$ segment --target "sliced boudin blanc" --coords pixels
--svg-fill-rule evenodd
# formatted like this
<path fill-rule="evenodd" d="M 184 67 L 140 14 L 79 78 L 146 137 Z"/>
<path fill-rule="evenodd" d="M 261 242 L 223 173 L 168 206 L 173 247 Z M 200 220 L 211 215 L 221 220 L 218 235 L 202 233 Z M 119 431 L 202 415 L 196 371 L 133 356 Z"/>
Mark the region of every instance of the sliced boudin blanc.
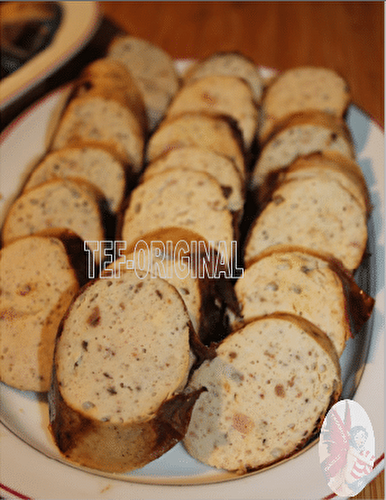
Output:
<path fill-rule="evenodd" d="M 57 178 L 78 179 L 91 183 L 102 193 L 105 198 L 109 208 L 112 213 L 116 213 L 121 207 L 125 194 L 126 186 L 124 166 L 106 150 L 94 147 L 68 147 L 47 154 L 39 164 L 35 167 L 24 186 L 24 190 L 28 190 L 49 180 Z"/>
<path fill-rule="evenodd" d="M 251 90 L 247 83 L 238 77 L 229 75 L 209 75 L 184 85 L 176 95 L 168 109 L 166 116 L 170 118 L 186 112 L 195 111 L 200 111 L 212 114 L 222 114 L 227 115 L 234 119 L 241 132 L 246 150 L 250 150 L 255 137 L 258 121 L 258 109 L 253 100 L 253 95 Z"/>
<path fill-rule="evenodd" d="M 194 232 L 221 254 L 227 264 L 232 258 L 232 245 L 235 233 L 232 214 L 228 209 L 227 201 L 220 186 L 214 178 L 203 172 L 181 169 L 172 169 L 153 176 L 132 191 L 128 207 L 124 213 L 123 218 L 120 239 L 126 242 L 128 251 L 134 247 L 137 241 L 141 240 L 146 234 L 165 228 L 179 228 Z"/>
<path fill-rule="evenodd" d="M 230 211 L 242 214 L 245 200 L 245 191 L 241 176 L 233 161 L 221 154 L 198 146 L 188 146 L 172 150 L 147 165 L 143 175 L 143 180 L 147 181 L 151 176 L 172 168 L 182 168 L 202 171 L 212 176 L 218 181 L 222 188 L 224 194 L 228 201 L 228 207 Z"/>
<path fill-rule="evenodd" d="M 164 121 L 151 137 L 150 137 L 146 152 L 147 162 L 151 162 L 167 152 L 180 148 L 190 146 L 198 146 L 226 156 L 234 162 L 243 179 L 245 179 L 246 171 L 245 162 L 243 151 L 242 139 L 238 131 L 229 117 L 220 116 L 215 116 L 203 113 L 198 113 L 190 112 Z"/>
<path fill-rule="evenodd" d="M 50 385 L 55 339 L 59 322 L 79 288 L 76 275 L 72 267 L 64 245 L 59 239 L 39 236 L 30 236 L 20 239 L 1 249 L 0 256 L 0 284 L 1 291 L 0 314 L 0 381 L 21 390 L 43 392 L 48 391 Z"/>
<path fill-rule="evenodd" d="M 88 242 L 90 248 L 98 253 L 98 242 L 105 239 L 105 229 L 103 225 L 103 213 L 97 197 L 88 184 L 66 179 L 52 179 L 21 194 L 9 209 L 2 230 L 2 240 L 5 245 L 21 237 L 38 233 L 38 232 L 59 229 L 67 229 L 72 231 L 84 241 Z"/>
<path fill-rule="evenodd" d="M 157 277 L 166 281 L 175 288 L 180 295 L 186 307 L 195 335 L 198 334 L 200 326 L 200 315 L 202 303 L 201 291 L 197 280 L 193 279 L 189 272 L 183 275 L 178 272 L 179 264 L 174 257 L 174 255 L 170 255 L 161 247 L 162 241 L 158 241 L 151 245 L 144 244 L 136 247 L 135 251 L 127 255 L 122 256 L 108 265 L 104 262 L 102 275 L 105 279 L 110 278 L 115 279 L 120 278 L 121 274 L 127 271 L 133 272 L 141 278 L 148 275 L 152 277 Z M 190 351 L 190 358 L 189 371 L 198 360 L 193 348 Z M 200 342 L 199 336 L 195 336 L 196 342 Z"/>
<path fill-rule="evenodd" d="M 136 247 L 134 251 L 125 256 L 121 257 L 106 267 L 105 276 L 120 277 L 121 273 L 134 270 L 136 273 L 159 277 L 174 286 L 181 296 L 186 306 L 194 329 L 199 333 L 200 325 L 200 317 L 202 306 L 202 299 L 199 281 L 189 269 L 189 263 L 183 262 L 179 262 L 177 255 L 172 252 L 168 253 L 167 246 L 160 240 L 155 240 L 149 244 L 144 242 Z"/>
<path fill-rule="evenodd" d="M 282 244 L 296 245 L 333 256 L 342 262 L 345 267 L 351 271 L 355 270 L 361 262 L 365 251 L 367 240 L 367 220 L 366 213 L 361 204 L 353 195 L 334 179 L 327 176 L 314 176 L 314 177 L 290 181 L 283 184 L 273 193 L 272 199 L 258 216 L 249 231 L 246 242 L 244 259 L 247 264 L 261 252 L 272 246 Z"/>
<path fill-rule="evenodd" d="M 195 458 L 211 466 L 236 472 L 240 474 L 263 468 L 291 456 L 304 447 L 317 434 L 327 410 L 339 399 L 341 384 L 339 361 L 331 342 L 326 334 L 306 320 L 294 315 L 277 314 L 254 320 L 227 337 L 217 348 L 217 357 L 205 362 L 194 372 L 189 385 L 191 389 L 206 388 L 195 404 L 188 429 L 183 442 L 188 452 Z"/>
<path fill-rule="evenodd" d="M 109 277 L 119 277 L 122 272 L 129 270 L 162 278 L 174 286 L 180 294 L 187 308 L 196 336 L 195 348 L 196 352 L 204 357 L 208 355 L 207 347 L 223 339 L 230 331 L 228 322 L 223 319 L 225 310 L 232 312 L 238 309 L 237 301 L 234 292 L 233 285 L 228 278 L 232 273 L 232 269 L 222 265 L 221 256 L 210 253 L 201 236 L 191 231 L 179 228 L 169 228 L 147 233 L 135 246 L 134 251 L 125 254 L 124 242 L 119 252 L 123 256 L 110 264 L 104 263 L 104 274 Z"/>
<path fill-rule="evenodd" d="M 364 211 L 369 215 L 371 211 L 370 197 L 365 178 L 359 164 L 354 160 L 335 152 L 325 152 L 322 154 L 314 154 L 306 157 L 298 158 L 277 180 L 278 183 L 315 177 L 326 176 L 334 180 L 351 193 L 362 206 Z"/>
<path fill-rule="evenodd" d="M 119 61 L 104 57 L 93 61 L 84 68 L 81 74 L 80 78 L 85 77 L 98 80 L 103 79 L 110 80 L 113 86 L 117 85 L 120 87 L 125 86 L 126 83 L 131 84 L 132 82 L 125 82 L 128 76 L 132 79 L 131 74 L 125 65 Z"/>
<path fill-rule="evenodd" d="M 266 140 L 278 123 L 292 114 L 305 111 L 323 111 L 338 117 L 343 116 L 350 101 L 350 94 L 347 84 L 344 79 L 332 69 L 319 67 L 305 66 L 290 69 L 280 74 L 267 88 L 264 95 L 259 133 L 260 141 Z"/>
<path fill-rule="evenodd" d="M 253 169 L 250 181 L 250 189 L 256 189 L 266 182 L 270 174 L 287 167 L 300 156 L 308 155 L 315 152 L 336 151 L 349 158 L 353 158 L 354 150 L 350 133 L 343 120 L 326 113 L 318 112 L 305 112 L 292 116 L 287 120 L 281 126 L 263 147 Z"/>
<path fill-rule="evenodd" d="M 261 101 L 264 87 L 264 81 L 259 69 L 252 60 L 240 53 L 236 52 L 217 52 L 206 58 L 197 62 L 191 66 L 183 76 L 185 82 L 189 82 L 194 81 L 200 78 L 212 75 L 227 75 L 236 76 L 245 80 L 251 87 L 255 101 L 258 105 Z"/>
<path fill-rule="evenodd" d="M 169 54 L 162 49 L 145 40 L 132 36 L 125 35 L 119 37 L 114 40 L 109 49 L 107 56 L 122 63 L 128 68 L 143 96 L 145 104 L 149 129 L 153 130 L 163 118 L 172 98 L 179 88 L 179 78 L 172 59 Z"/>
<path fill-rule="evenodd" d="M 245 270 L 243 277 L 239 278 L 235 285 L 236 296 L 240 304 L 242 319 L 246 322 L 256 317 L 277 312 L 283 312 L 296 314 L 310 321 L 317 326 L 329 336 L 339 356 L 343 353 L 346 342 L 351 334 L 349 320 L 347 313 L 348 309 L 343 282 L 340 277 L 332 268 L 329 260 L 317 256 L 310 252 L 302 251 L 292 247 L 276 247 L 272 251 L 260 254 L 257 259 Z"/>
<path fill-rule="evenodd" d="M 65 147 L 78 146 L 97 146 L 104 147 L 115 153 L 118 159 L 131 168 L 135 174 L 142 169 L 144 149 L 144 135 L 141 125 L 131 109 L 113 96 L 95 95 L 90 92 L 70 100 L 64 111 L 54 135 L 51 150 L 57 150 Z"/>
<path fill-rule="evenodd" d="M 108 472 L 123 472 L 138 468 L 157 458 L 181 440 L 185 432 L 196 395 L 182 393 L 188 377 L 190 358 L 190 337 L 191 325 L 185 305 L 175 288 L 160 278 L 148 276 L 141 277 L 133 271 L 122 273 L 120 278 L 95 280 L 83 288 L 68 310 L 59 329 L 55 351 L 53 381 L 49 396 L 51 430 L 58 446 L 67 459 L 77 464 Z"/>
<path fill-rule="evenodd" d="M 74 87 L 72 91 L 72 97 L 84 95 L 101 95 L 108 98 L 112 97 L 119 100 L 132 111 L 140 124 L 144 134 L 147 130 L 147 121 L 145 105 L 142 94 L 137 85 L 132 75 L 123 63 L 109 58 L 105 57 L 96 60 L 85 67 L 80 76 L 74 83 Z"/>

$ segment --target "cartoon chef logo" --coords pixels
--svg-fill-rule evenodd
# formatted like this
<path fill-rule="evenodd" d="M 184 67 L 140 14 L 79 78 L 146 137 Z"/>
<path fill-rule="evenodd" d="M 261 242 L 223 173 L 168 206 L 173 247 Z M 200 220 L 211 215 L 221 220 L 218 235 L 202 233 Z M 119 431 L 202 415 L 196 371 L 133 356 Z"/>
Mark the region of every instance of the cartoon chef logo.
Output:
<path fill-rule="evenodd" d="M 373 469 L 375 456 L 374 435 L 371 423 L 365 410 L 357 403 L 351 400 L 344 400 L 337 403 L 331 408 L 323 422 L 319 444 L 319 454 L 322 469 L 329 487 L 336 495 L 348 497 L 356 495 L 364 488 L 367 483 L 366 477 Z"/>

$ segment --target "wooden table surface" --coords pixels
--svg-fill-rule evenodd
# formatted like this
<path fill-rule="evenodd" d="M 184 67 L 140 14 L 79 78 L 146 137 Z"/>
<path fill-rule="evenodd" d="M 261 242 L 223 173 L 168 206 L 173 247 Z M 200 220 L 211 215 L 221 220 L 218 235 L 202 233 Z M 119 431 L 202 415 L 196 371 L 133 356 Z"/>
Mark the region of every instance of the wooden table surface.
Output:
<path fill-rule="evenodd" d="M 175 58 L 202 58 L 216 51 L 229 50 L 238 50 L 254 60 L 257 64 L 282 70 L 300 65 L 320 65 L 332 68 L 345 77 L 351 88 L 354 102 L 369 113 L 378 123 L 384 126 L 384 69 L 383 62 L 384 2 L 99 2 L 105 15 L 125 31 L 148 40 L 160 46 Z"/>
<path fill-rule="evenodd" d="M 96 35 L 78 55 L 53 75 L 44 80 L 39 86 L 21 99 L 1 116 L 2 129 L 24 109 L 42 95 L 78 75 L 83 66 L 91 60 L 103 55 L 108 43 L 119 30 L 144 38 L 163 48 L 174 58 L 202 58 L 217 51 L 232 50 L 240 51 L 260 65 L 281 70 L 301 65 L 319 65 L 332 68 L 344 76 L 350 86 L 354 102 L 364 110 L 379 124 L 384 128 L 384 2 L 147 2 L 109 2 L 99 2 L 101 12 L 105 17 Z"/>
<path fill-rule="evenodd" d="M 256 64 L 281 70 L 301 65 L 321 65 L 338 71 L 349 83 L 354 101 L 384 128 L 384 2 L 100 2 L 100 7 L 104 20 L 98 33 L 82 53 L 55 75 L 47 79 L 36 92 L 19 105 L 25 107 L 35 98 L 77 75 L 84 64 L 102 54 L 109 40 L 120 30 L 146 39 L 163 48 L 174 58 L 202 58 L 218 51 L 237 50 L 254 60 Z M 355 498 L 366 499 L 384 499 L 384 474 L 382 473 Z M 6 125 L 21 109 L 14 108 L 11 115 L 2 117 L 2 126 Z"/>

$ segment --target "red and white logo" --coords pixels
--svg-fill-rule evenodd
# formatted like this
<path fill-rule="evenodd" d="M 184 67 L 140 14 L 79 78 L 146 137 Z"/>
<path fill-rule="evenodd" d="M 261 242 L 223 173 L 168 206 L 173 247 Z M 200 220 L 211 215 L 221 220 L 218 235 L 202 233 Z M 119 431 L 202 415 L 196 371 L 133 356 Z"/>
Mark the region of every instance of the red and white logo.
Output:
<path fill-rule="evenodd" d="M 350 400 L 343 400 L 335 404 L 327 414 L 322 426 L 319 444 L 319 454 L 322 470 L 329 486 L 336 495 L 344 497 L 350 497 L 358 494 L 367 484 L 366 477 L 373 469 L 375 456 L 374 432 L 369 418 L 365 410 L 357 402 Z"/>

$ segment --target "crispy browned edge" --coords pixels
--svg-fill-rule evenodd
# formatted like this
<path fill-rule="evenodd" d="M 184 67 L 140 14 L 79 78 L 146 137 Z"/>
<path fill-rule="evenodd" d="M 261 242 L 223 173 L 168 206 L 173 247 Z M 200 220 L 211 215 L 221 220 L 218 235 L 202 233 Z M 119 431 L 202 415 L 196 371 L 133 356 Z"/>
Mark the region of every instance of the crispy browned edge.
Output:
<path fill-rule="evenodd" d="M 148 127 L 145 106 L 142 94 L 130 72 L 124 64 L 114 59 L 104 57 L 96 60 L 86 66 L 75 83 L 72 96 L 73 98 L 83 94 L 96 95 L 117 100 L 130 109 L 137 119 L 141 126 L 142 131 L 146 136 Z"/>
<path fill-rule="evenodd" d="M 59 108 L 55 112 L 55 118 L 52 122 L 52 129 L 49 134 L 47 148 L 47 153 L 53 150 L 53 144 L 57 133 L 72 101 L 76 99 L 84 99 L 95 96 L 102 97 L 108 100 L 113 100 L 119 103 L 130 111 L 139 123 L 142 134 L 144 145 L 142 156 L 144 159 L 145 147 L 145 142 L 147 137 L 148 131 L 147 121 L 144 102 L 141 94 L 130 73 L 121 63 L 111 60 L 116 67 L 116 77 L 112 76 L 111 78 L 97 76 L 98 68 L 98 63 L 104 64 L 104 58 L 91 62 L 83 71 L 78 78 L 72 81 L 64 99 Z M 106 142 L 87 140 L 71 141 L 70 147 L 77 147 L 88 146 L 106 150 L 124 165 L 130 180 L 133 178 L 136 179 L 143 166 L 143 160 L 141 165 L 137 168 L 127 162 L 127 158 L 119 155 L 115 149 Z M 127 80 L 120 81 L 119 72 L 126 73 Z M 129 82 L 131 89 L 130 93 L 126 90 Z"/>
<path fill-rule="evenodd" d="M 315 340 L 330 357 L 336 368 L 339 379 L 331 394 L 330 399 L 325 411 L 317 418 L 314 428 L 310 435 L 305 436 L 301 441 L 294 449 L 291 453 L 262 465 L 255 468 L 251 467 L 243 469 L 229 471 L 239 474 L 243 474 L 250 473 L 262 470 L 289 459 L 295 456 L 303 449 L 311 443 L 318 436 L 325 416 L 330 408 L 339 400 L 342 391 L 341 370 L 338 356 L 332 342 L 324 332 L 312 323 L 304 318 L 295 315 L 290 313 L 278 313 L 271 314 L 252 318 L 231 333 L 229 337 L 241 331 L 246 326 L 257 321 L 269 319 L 279 319 L 295 323 Z M 222 344 L 220 342 L 217 347 Z"/>
<path fill-rule="evenodd" d="M 147 130 L 144 99 L 130 72 L 123 63 L 106 57 L 103 57 L 90 62 L 82 71 L 78 77 L 72 82 L 71 91 L 67 98 L 69 101 L 74 98 L 84 95 L 97 95 L 108 98 L 114 99 L 130 109 L 136 117 L 141 125 L 144 134 Z"/>
<path fill-rule="evenodd" d="M 213 279 L 213 269 L 218 264 L 216 250 L 213 254 L 214 261 L 210 260 L 207 255 L 199 255 L 197 261 L 205 259 L 205 262 L 210 273 L 210 277 L 206 273 L 203 277 L 198 279 L 201 296 L 200 321 L 200 327 L 197 333 L 199 344 L 196 348 L 196 354 L 198 354 L 200 359 L 204 359 L 211 355 L 201 344 L 210 348 L 212 344 L 217 342 L 228 335 L 230 331 L 230 326 L 224 313 L 227 310 L 231 310 L 238 316 L 240 315 L 239 306 L 234 290 L 232 280 L 225 277 L 229 275 L 229 269 L 224 268 L 224 272 L 217 278 Z M 178 227 L 169 227 L 147 233 L 122 251 L 126 255 L 133 252 L 137 244 L 143 242 L 147 245 L 157 242 L 165 243 L 170 242 L 172 252 L 181 240 L 186 242 L 191 250 L 191 241 L 203 242 L 206 248 L 209 247 L 208 243 L 200 234 Z M 238 266 L 239 255 L 235 256 L 236 261 L 229 264 L 235 270 Z M 191 259 L 191 263 L 196 264 L 196 259 Z M 165 246 L 165 250 L 169 249 Z"/>
<path fill-rule="evenodd" d="M 48 229 L 34 234 L 33 236 L 40 236 L 48 238 L 55 238 L 60 240 L 64 246 L 71 266 L 76 275 L 80 288 L 84 286 L 89 281 L 87 255 L 85 251 L 85 242 L 74 232 L 65 228 L 54 228 L 52 229 Z M 29 236 L 25 236 L 25 238 L 29 238 Z"/>
<path fill-rule="evenodd" d="M 330 269 L 336 274 L 342 285 L 345 297 L 346 314 L 350 325 L 350 332 L 352 337 L 359 333 L 363 326 L 371 316 L 375 303 L 375 299 L 362 290 L 356 282 L 352 273 L 344 267 L 341 261 L 329 254 L 318 252 L 308 248 L 294 245 L 279 245 L 273 246 L 262 252 L 247 263 L 247 269 L 255 263 L 275 253 L 283 253 L 298 252 L 306 254 L 325 261 Z"/>
<path fill-rule="evenodd" d="M 86 416 L 75 410 L 65 402 L 60 389 L 60 382 L 57 377 L 57 349 L 66 321 L 79 297 L 99 280 L 95 279 L 85 284 L 74 297 L 69 307 L 61 320 L 55 342 L 54 358 L 51 385 L 48 396 L 50 425 L 49 429 L 60 451 L 67 459 L 85 467 L 110 472 L 126 472 L 143 466 L 159 457 L 184 438 L 188 426 L 193 406 L 199 396 L 205 389 L 200 389 L 196 391 L 184 391 L 171 397 L 163 402 L 155 415 L 149 417 L 148 419 L 122 425 L 121 429 L 117 429 L 117 425 L 107 422 L 102 422 Z M 105 439 L 109 442 L 119 435 L 121 440 L 123 434 L 129 443 L 136 439 L 136 446 L 127 460 L 122 460 L 120 453 L 116 456 L 109 454 L 103 446 L 98 456 L 87 453 L 87 435 L 100 434 L 98 439 L 102 444 Z M 195 339 L 192 346 L 193 328 L 189 321 L 190 340 L 193 350 Z M 83 452 L 81 445 L 85 445 Z"/>

